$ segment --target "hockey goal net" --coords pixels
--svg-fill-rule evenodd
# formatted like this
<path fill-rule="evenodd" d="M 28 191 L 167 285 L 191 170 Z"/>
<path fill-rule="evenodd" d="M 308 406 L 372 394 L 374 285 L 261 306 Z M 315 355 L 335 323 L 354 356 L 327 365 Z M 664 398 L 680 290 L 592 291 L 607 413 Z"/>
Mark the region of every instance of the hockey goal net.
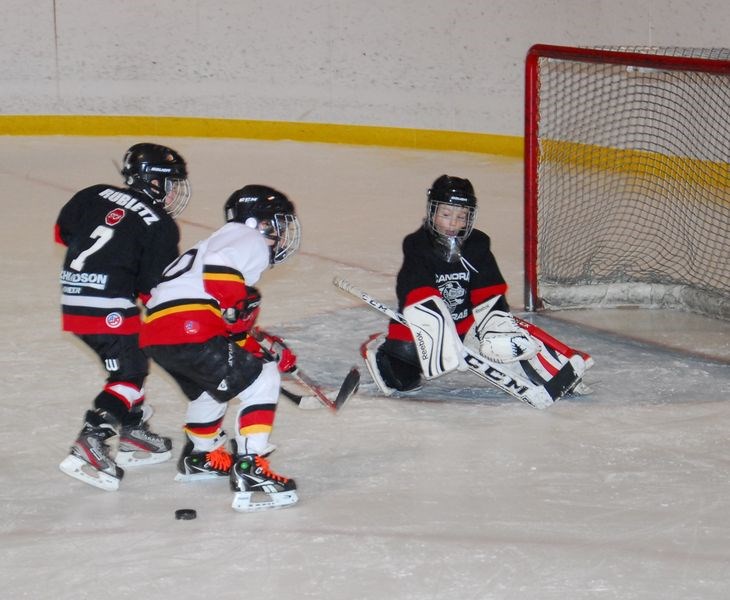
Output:
<path fill-rule="evenodd" d="M 530 48 L 526 63 L 525 170 L 525 309 L 636 306 L 679 308 L 730 320 L 730 49 L 646 48 L 575 48 L 540 45 Z"/>

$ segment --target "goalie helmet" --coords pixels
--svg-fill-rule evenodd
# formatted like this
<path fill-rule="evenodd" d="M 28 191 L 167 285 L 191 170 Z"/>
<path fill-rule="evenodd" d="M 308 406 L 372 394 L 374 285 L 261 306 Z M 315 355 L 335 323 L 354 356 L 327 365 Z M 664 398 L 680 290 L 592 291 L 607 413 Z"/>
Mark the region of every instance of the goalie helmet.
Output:
<path fill-rule="evenodd" d="M 121 174 L 129 187 L 146 195 L 156 204 L 162 205 L 166 212 L 174 217 L 180 214 L 187 205 L 190 198 L 191 192 L 185 161 L 177 152 L 165 146 L 149 143 L 139 143 L 130 147 L 125 154 Z"/>
<path fill-rule="evenodd" d="M 456 262 L 461 256 L 461 247 L 473 230 L 477 207 L 477 201 L 472 184 L 466 179 L 446 175 L 442 175 L 434 181 L 427 194 L 427 213 L 425 225 L 435 249 L 447 262 Z"/>
<path fill-rule="evenodd" d="M 283 262 L 298 250 L 301 239 L 301 228 L 293 203 L 282 193 L 270 187 L 261 185 L 247 185 L 232 193 L 224 205 L 225 221 L 242 223 L 261 232 L 270 244 L 270 262 L 272 266 Z"/>

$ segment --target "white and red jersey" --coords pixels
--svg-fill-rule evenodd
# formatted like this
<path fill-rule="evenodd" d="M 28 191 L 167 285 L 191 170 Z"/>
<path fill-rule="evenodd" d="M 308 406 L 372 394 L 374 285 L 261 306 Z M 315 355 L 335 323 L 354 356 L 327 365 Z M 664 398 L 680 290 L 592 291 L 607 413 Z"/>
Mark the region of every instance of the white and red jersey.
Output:
<path fill-rule="evenodd" d="M 140 346 L 200 343 L 218 335 L 227 335 L 228 331 L 222 312 L 243 302 L 247 295 L 246 287 L 255 285 L 269 265 L 270 250 L 262 234 L 257 230 L 236 222 L 230 222 L 183 254 L 166 268 L 161 281 L 152 291 L 140 334 Z"/>

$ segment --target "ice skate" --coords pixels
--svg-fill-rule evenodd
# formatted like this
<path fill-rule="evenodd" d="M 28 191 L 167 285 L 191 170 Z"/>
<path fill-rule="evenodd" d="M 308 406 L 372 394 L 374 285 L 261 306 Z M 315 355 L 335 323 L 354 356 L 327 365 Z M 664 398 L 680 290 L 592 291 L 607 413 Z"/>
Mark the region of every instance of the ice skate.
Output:
<path fill-rule="evenodd" d="M 103 415 L 93 411 L 87 411 L 85 419 L 85 423 L 77 439 L 71 448 L 70 453 L 59 465 L 60 470 L 68 475 L 92 486 L 108 491 L 116 491 L 125 472 L 109 457 L 109 448 L 105 441 L 117 434 L 109 422 L 104 419 Z"/>
<path fill-rule="evenodd" d="M 239 512 L 251 512 L 283 508 L 295 504 L 298 500 L 295 481 L 277 474 L 270 470 L 268 461 L 261 456 L 253 454 L 238 455 L 230 471 L 230 485 L 234 495 L 232 508 Z"/>
<path fill-rule="evenodd" d="M 232 457 L 225 448 L 225 443 L 214 450 L 207 452 L 195 452 L 193 442 L 188 440 L 178 462 L 178 472 L 174 480 L 184 482 L 217 479 L 227 477 L 232 465 Z"/>
<path fill-rule="evenodd" d="M 172 456 L 171 450 L 172 444 L 170 438 L 164 437 L 150 431 L 147 420 L 151 415 L 151 411 L 146 413 L 142 410 L 137 410 L 130 414 L 129 421 L 122 425 L 116 459 L 117 464 L 124 467 L 157 464 L 169 460 Z"/>

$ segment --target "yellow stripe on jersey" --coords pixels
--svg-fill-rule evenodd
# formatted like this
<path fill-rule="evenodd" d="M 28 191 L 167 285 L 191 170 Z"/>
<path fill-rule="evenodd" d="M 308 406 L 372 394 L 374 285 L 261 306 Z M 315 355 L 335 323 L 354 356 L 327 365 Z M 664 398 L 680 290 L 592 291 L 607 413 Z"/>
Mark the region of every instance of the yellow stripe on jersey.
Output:
<path fill-rule="evenodd" d="M 199 303 L 189 303 L 178 305 L 148 313 L 144 318 L 144 323 L 149 323 L 159 318 L 182 312 L 201 311 L 208 311 L 220 318 L 221 316 L 221 311 L 211 304 Z"/>
<path fill-rule="evenodd" d="M 243 275 L 236 269 L 228 266 L 208 264 L 203 264 L 203 277 L 206 279 L 216 279 L 238 281 L 243 282 Z"/>
<path fill-rule="evenodd" d="M 211 272 L 205 271 L 203 274 L 203 279 L 206 281 L 224 281 L 236 283 L 244 283 L 244 279 L 239 273 L 233 274 L 222 273 L 216 272 Z"/>

